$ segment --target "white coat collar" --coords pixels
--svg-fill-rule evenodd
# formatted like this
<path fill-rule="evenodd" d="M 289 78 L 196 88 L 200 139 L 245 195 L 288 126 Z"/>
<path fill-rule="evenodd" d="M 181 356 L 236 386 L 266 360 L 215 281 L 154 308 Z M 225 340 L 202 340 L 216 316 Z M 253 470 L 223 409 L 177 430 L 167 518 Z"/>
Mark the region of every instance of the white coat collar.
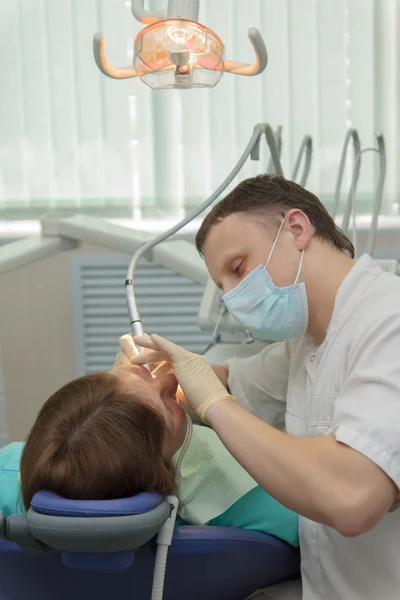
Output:
<path fill-rule="evenodd" d="M 340 286 L 336 296 L 332 317 L 327 332 L 327 338 L 331 335 L 340 324 L 347 319 L 352 312 L 356 311 L 359 304 L 359 300 L 369 286 L 382 271 L 379 263 L 375 261 L 368 255 L 364 253 L 356 262 Z"/>

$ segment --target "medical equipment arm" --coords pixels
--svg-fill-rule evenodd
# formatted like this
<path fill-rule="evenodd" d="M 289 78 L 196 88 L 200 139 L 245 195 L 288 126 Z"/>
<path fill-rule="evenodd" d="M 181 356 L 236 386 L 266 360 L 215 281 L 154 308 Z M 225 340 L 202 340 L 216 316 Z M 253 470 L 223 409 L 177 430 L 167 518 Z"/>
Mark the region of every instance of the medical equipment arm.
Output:
<path fill-rule="evenodd" d="M 266 47 L 263 39 L 258 29 L 254 27 L 249 29 L 248 34 L 249 39 L 253 47 L 256 57 L 254 63 L 250 64 L 246 64 L 228 60 L 225 60 L 224 65 L 224 69 L 226 72 L 230 72 L 234 74 L 250 76 L 256 75 L 265 70 L 268 62 L 268 56 Z"/>
<path fill-rule="evenodd" d="M 154 351 L 144 355 L 136 356 L 130 361 L 134 364 L 147 364 L 153 362 L 168 361 L 172 363 L 174 372 L 179 383 L 184 392 L 189 403 L 205 422 L 207 413 L 211 406 L 222 399 L 236 400 L 229 393 L 209 364 L 205 357 L 192 353 L 160 336 L 154 334 L 150 336 L 138 336 L 133 339 L 136 344 Z"/>
<path fill-rule="evenodd" d="M 288 508 L 313 521 L 328 525 L 347 537 L 357 536 L 373 528 L 392 506 L 396 496 L 395 485 L 379 467 L 362 454 L 345 445 L 338 442 L 330 435 L 311 437 L 295 437 L 279 431 L 249 413 L 238 404 L 223 400 L 210 407 L 207 416 L 207 421 L 233 456 L 267 492 Z"/>
<path fill-rule="evenodd" d="M 358 131 L 354 129 L 349 129 L 345 137 L 338 174 L 334 197 L 332 212 L 332 218 L 335 219 L 336 217 L 340 201 L 341 190 L 346 163 L 348 148 L 352 142 L 353 148 L 353 157 L 354 163 L 350 187 L 347 202 L 343 216 L 342 229 L 346 232 L 348 228 L 352 208 L 354 205 L 354 199 L 360 173 L 361 165 L 361 146 Z"/>
<path fill-rule="evenodd" d="M 244 151 L 235 166 L 227 177 L 207 200 L 201 204 L 198 208 L 177 224 L 168 230 L 143 245 L 134 255 L 130 263 L 127 274 L 125 285 L 127 306 L 133 335 L 143 335 L 144 332 L 136 302 L 134 291 L 134 271 L 138 262 L 142 256 L 148 256 L 154 247 L 176 233 L 202 213 L 217 199 L 233 180 L 240 171 L 250 155 L 253 160 L 258 160 L 261 139 L 264 135 L 271 152 L 271 159 L 273 160 L 276 172 L 283 175 L 282 167 L 280 162 L 275 140 L 274 134 L 270 126 L 266 124 L 257 124 L 254 129 L 251 137 Z"/>
<path fill-rule="evenodd" d="M 312 152 L 312 139 L 310 135 L 305 135 L 299 150 L 296 160 L 292 175 L 292 180 L 295 181 L 297 180 L 298 173 L 300 169 L 301 163 L 303 159 L 303 155 L 305 156 L 304 161 L 304 165 L 303 172 L 300 179 L 299 184 L 303 187 L 305 187 L 307 181 L 311 166 Z"/>
<path fill-rule="evenodd" d="M 166 18 L 167 14 L 167 10 L 155 11 L 149 11 L 144 8 L 144 0 L 132 0 L 131 4 L 131 8 L 132 14 L 137 20 L 147 25 L 150 25 Z"/>
<path fill-rule="evenodd" d="M 276 149 L 279 160 L 281 159 L 282 145 L 282 129 L 283 129 L 281 125 L 279 125 L 275 133 L 275 139 Z M 266 173 L 270 175 L 276 174 L 274 161 L 273 160 L 271 155 L 267 164 Z"/>
<path fill-rule="evenodd" d="M 111 78 L 118 79 L 123 79 L 136 77 L 137 75 L 136 71 L 131 66 L 121 67 L 115 67 L 107 59 L 105 51 L 105 39 L 103 33 L 95 33 L 93 40 L 93 51 L 96 64 L 100 71 L 105 75 Z"/>
<path fill-rule="evenodd" d="M 378 222 L 383 198 L 383 193 L 387 167 L 386 149 L 383 135 L 377 136 L 378 147 L 377 151 L 379 155 L 379 175 L 372 214 L 372 218 L 370 230 L 365 251 L 372 256 L 374 252 L 376 236 L 378 226 Z"/>

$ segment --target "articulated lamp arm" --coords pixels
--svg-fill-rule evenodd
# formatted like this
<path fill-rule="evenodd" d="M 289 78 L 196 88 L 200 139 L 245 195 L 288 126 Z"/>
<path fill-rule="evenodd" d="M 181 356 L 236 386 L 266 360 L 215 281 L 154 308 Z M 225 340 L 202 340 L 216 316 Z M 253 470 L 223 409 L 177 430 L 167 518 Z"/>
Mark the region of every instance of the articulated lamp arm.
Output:
<path fill-rule="evenodd" d="M 293 181 L 296 181 L 300 168 L 304 156 L 304 168 L 299 183 L 303 187 L 305 187 L 310 170 L 311 166 L 312 154 L 312 139 L 310 135 L 305 135 L 299 150 L 293 171 L 292 178 Z"/>
<path fill-rule="evenodd" d="M 116 67 L 110 64 L 105 54 L 105 41 L 103 33 L 95 33 L 93 40 L 93 49 L 95 61 L 98 67 L 103 74 L 111 78 L 118 79 L 123 79 L 136 77 L 137 75 L 136 71 L 131 66 L 121 67 Z"/>
<path fill-rule="evenodd" d="M 225 72 L 229 72 L 234 74 L 241 75 L 251 76 L 259 74 L 265 70 L 268 62 L 268 56 L 266 47 L 263 39 L 258 29 L 253 27 L 248 30 L 248 36 L 253 47 L 256 57 L 254 64 L 248 64 L 227 60 L 225 60 L 224 65 Z"/>
<path fill-rule="evenodd" d="M 347 203 L 345 208 L 342 225 L 342 229 L 346 230 L 348 226 L 353 204 L 352 198 L 355 196 L 361 165 L 361 144 L 358 132 L 356 129 L 349 129 L 346 134 L 343 147 L 339 168 L 333 202 L 332 213 L 331 215 L 334 220 L 336 218 L 340 202 L 341 190 L 346 163 L 348 149 L 352 143 L 354 158 L 354 163 Z"/>
<path fill-rule="evenodd" d="M 370 230 L 365 250 L 368 255 L 373 255 L 375 247 L 375 242 L 378 225 L 378 221 L 381 209 L 385 181 L 387 168 L 387 160 L 385 142 L 382 134 L 377 136 L 378 147 L 376 151 L 379 155 L 379 177 L 377 186 L 372 214 L 372 218 Z"/>
<path fill-rule="evenodd" d="M 147 25 L 150 25 L 155 23 L 166 18 L 167 14 L 167 10 L 159 11 L 149 11 L 144 8 L 144 0 L 132 0 L 131 5 L 131 10 L 134 17 L 139 21 Z"/>

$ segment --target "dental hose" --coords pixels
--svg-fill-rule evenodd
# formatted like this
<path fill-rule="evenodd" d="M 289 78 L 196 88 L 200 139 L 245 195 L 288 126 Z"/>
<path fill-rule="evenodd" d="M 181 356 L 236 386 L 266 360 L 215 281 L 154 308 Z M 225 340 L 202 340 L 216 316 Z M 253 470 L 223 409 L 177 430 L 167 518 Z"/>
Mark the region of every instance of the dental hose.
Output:
<path fill-rule="evenodd" d="M 157 539 L 157 548 L 154 571 L 151 600 L 163 600 L 163 595 L 166 569 L 169 547 L 171 545 L 179 504 L 178 496 L 171 495 L 166 498 L 170 504 L 171 510 L 170 515 L 158 534 Z M 177 483 L 179 486 L 180 474 L 180 470 L 182 462 L 192 438 L 193 428 L 193 422 L 187 414 L 187 428 L 185 440 L 182 446 L 175 468 Z"/>
<path fill-rule="evenodd" d="M 254 127 L 252 135 L 245 149 L 234 168 L 226 178 L 214 192 L 194 211 L 170 229 L 150 240 L 140 247 L 131 260 L 127 273 L 125 284 L 127 306 L 132 330 L 133 336 L 142 336 L 144 332 L 136 302 L 134 290 L 134 270 L 140 258 L 148 253 L 157 245 L 176 233 L 206 210 L 222 193 L 239 173 L 249 156 L 256 160 L 259 160 L 259 149 L 261 137 L 265 135 L 271 154 L 271 158 L 276 171 L 279 175 L 283 175 L 283 173 L 275 140 L 274 134 L 270 126 L 266 124 L 259 124 Z M 143 348 L 139 347 L 138 352 L 143 353 Z"/>
<path fill-rule="evenodd" d="M 157 548 L 154 571 L 151 600 L 162 600 L 164 587 L 166 567 L 169 547 L 171 545 L 178 508 L 178 498 L 175 496 L 167 496 L 167 500 L 170 504 L 171 508 L 171 512 L 166 522 L 158 534 L 157 539 Z"/>

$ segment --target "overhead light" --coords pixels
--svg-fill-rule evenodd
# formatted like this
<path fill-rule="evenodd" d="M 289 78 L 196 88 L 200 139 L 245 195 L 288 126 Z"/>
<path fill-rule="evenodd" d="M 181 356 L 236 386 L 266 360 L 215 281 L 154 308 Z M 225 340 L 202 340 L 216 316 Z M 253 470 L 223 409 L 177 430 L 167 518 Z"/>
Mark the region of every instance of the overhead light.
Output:
<path fill-rule="evenodd" d="M 199 8 L 199 0 L 169 0 L 167 10 L 155 12 L 144 10 L 144 0 L 132 0 L 131 7 L 133 16 L 147 25 L 135 38 L 133 64 L 125 67 L 115 67 L 106 59 L 104 34 L 98 32 L 94 37 L 94 54 L 96 63 L 103 74 L 115 79 L 123 79 L 137 77 L 154 90 L 168 89 L 213 88 L 222 77 L 224 71 L 240 75 L 256 75 L 264 71 L 268 60 L 266 46 L 258 29 L 252 27 L 247 33 L 256 55 L 254 63 L 246 64 L 224 59 L 225 47 L 219 36 L 210 29 L 198 22 Z"/>

